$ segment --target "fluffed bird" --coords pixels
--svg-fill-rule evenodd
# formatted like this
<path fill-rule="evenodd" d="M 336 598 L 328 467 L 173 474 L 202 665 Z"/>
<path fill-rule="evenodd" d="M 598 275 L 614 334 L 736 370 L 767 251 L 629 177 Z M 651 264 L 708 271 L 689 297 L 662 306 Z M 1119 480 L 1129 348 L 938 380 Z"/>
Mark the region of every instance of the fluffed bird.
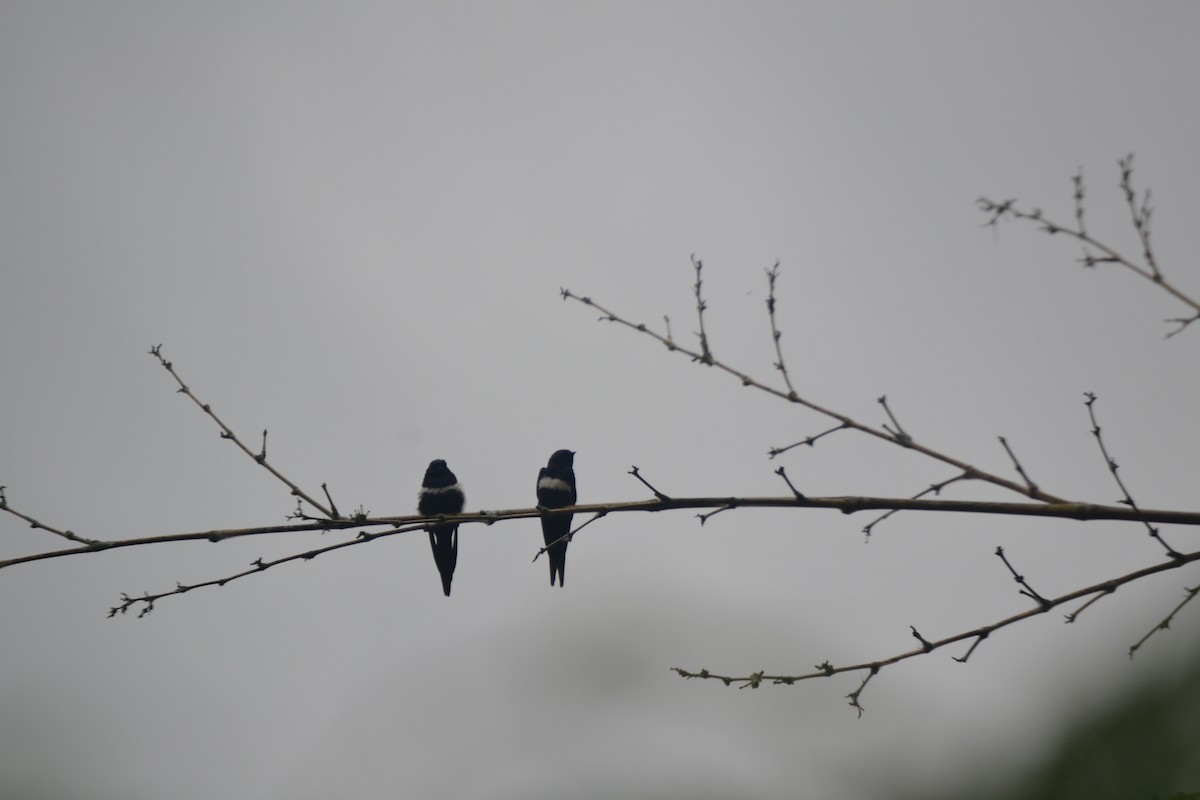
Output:
<path fill-rule="evenodd" d="M 465 502 L 465 496 L 454 474 L 442 458 L 430 462 L 425 474 L 419 495 L 418 510 L 420 514 L 430 516 L 442 514 L 450 515 L 461 513 Z M 457 523 L 431 525 L 427 527 L 431 547 L 445 595 L 450 597 L 452 580 L 457 560 Z"/>
<path fill-rule="evenodd" d="M 536 487 L 539 506 L 546 508 L 558 508 L 574 505 L 577 498 L 576 483 L 573 468 L 574 452 L 566 449 L 557 451 L 551 455 L 546 467 L 540 470 Z M 556 576 L 559 587 L 564 586 L 564 577 L 567 542 L 563 541 L 549 547 L 553 543 L 565 536 L 571 529 L 572 515 L 542 516 L 541 523 L 549 560 L 551 586 L 555 584 Z"/>

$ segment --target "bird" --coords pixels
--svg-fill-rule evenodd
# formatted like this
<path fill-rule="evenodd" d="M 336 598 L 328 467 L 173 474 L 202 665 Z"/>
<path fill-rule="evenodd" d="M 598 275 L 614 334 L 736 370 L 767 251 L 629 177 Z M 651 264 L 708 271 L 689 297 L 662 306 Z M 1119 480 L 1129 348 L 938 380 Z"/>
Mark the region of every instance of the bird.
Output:
<path fill-rule="evenodd" d="M 454 473 L 449 469 L 445 460 L 437 459 L 431 461 L 425 473 L 421 489 L 418 496 L 418 512 L 425 516 L 458 514 L 462 511 L 466 498 Z M 457 523 L 429 525 L 427 529 L 435 563 L 439 572 L 445 596 L 450 597 L 451 585 L 457 559 Z"/>
<path fill-rule="evenodd" d="M 539 471 L 536 490 L 539 507 L 556 508 L 574 505 L 577 498 L 576 483 L 573 467 L 574 451 L 562 449 L 555 452 L 550 456 L 546 467 Z M 567 535 L 571 528 L 572 514 L 541 517 L 541 523 L 549 560 L 551 586 L 555 585 L 556 576 L 559 587 L 564 586 L 564 578 L 567 541 L 562 541 L 550 548 L 552 543 Z"/>

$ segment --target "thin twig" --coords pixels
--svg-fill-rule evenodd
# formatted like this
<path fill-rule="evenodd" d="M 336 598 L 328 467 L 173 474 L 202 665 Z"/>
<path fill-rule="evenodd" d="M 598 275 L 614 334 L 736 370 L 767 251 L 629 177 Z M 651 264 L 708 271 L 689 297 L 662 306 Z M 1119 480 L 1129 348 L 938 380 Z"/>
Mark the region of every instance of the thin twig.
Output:
<path fill-rule="evenodd" d="M 659 501 L 669 501 L 671 498 L 658 490 L 645 479 L 640 473 L 638 468 L 635 464 L 628 473 L 637 479 L 650 490 Z"/>
<path fill-rule="evenodd" d="M 901 426 L 888 405 L 886 395 L 877 398 L 877 402 L 883 407 L 894 427 L 889 427 L 886 423 L 881 426 L 890 434 L 896 442 L 906 447 L 912 442 L 912 438 Z"/>
<path fill-rule="evenodd" d="M 142 619 L 152 611 L 156 602 L 166 597 L 183 594 L 194 589 L 216 586 L 220 587 L 237 580 L 263 572 L 272 567 L 286 563 L 302 560 L 308 561 L 326 553 L 361 544 L 375 539 L 424 529 L 420 526 L 410 526 L 375 533 L 361 532 L 356 538 L 290 555 L 269 561 L 264 561 L 261 557 L 252 562 L 252 568 L 228 576 L 187 585 L 177 582 L 176 588 L 156 594 L 144 593 L 140 596 L 131 596 L 126 593 L 121 594 L 121 603 L 109 609 L 108 617 L 112 618 L 118 614 L 125 614 L 139 603 L 143 605 L 137 617 Z"/>
<path fill-rule="evenodd" d="M 1064 616 L 1066 623 L 1074 623 L 1079 616 L 1089 607 L 1114 591 L 1116 587 L 1114 587 L 1108 591 L 1096 595 L 1089 599 L 1073 612 Z"/>
<path fill-rule="evenodd" d="M 841 430 L 845 430 L 851 428 L 846 423 L 842 423 L 819 433 L 808 437 L 798 442 L 782 447 L 773 447 L 768 452 L 769 458 L 774 458 L 796 447 L 805 446 L 813 447 L 817 441 L 824 437 Z"/>
<path fill-rule="evenodd" d="M 920 634 L 914 626 L 910 625 L 910 629 L 912 634 L 922 645 L 927 652 L 933 650 L 933 644 Z"/>
<path fill-rule="evenodd" d="M 1083 263 L 1086 268 L 1105 263 L 1118 264 L 1160 287 L 1169 294 L 1190 307 L 1195 313 L 1190 316 L 1173 317 L 1163 321 L 1177 325 L 1163 337 L 1172 338 L 1200 318 L 1200 303 L 1165 279 L 1157 263 L 1150 244 L 1150 220 L 1152 209 L 1149 204 L 1150 192 L 1146 191 L 1139 202 L 1131 181 L 1133 157 L 1131 154 L 1118 162 L 1121 173 L 1120 186 L 1130 210 L 1134 227 L 1142 247 L 1144 263 L 1140 263 L 1124 256 L 1116 250 L 1092 237 L 1083 226 L 1083 204 L 1082 170 L 1074 180 L 1075 184 L 1077 229 L 1049 220 L 1039 208 L 1028 212 L 1017 207 L 1015 198 L 997 202 L 981 197 L 976 204 L 989 217 L 983 226 L 996 228 L 1000 220 L 1006 218 L 1034 223 L 1044 232 L 1052 235 L 1063 234 L 1079 241 L 1084 247 Z M 1098 251 L 1099 255 L 1091 253 L 1088 248 Z"/>
<path fill-rule="evenodd" d="M 151 347 L 149 354 L 155 357 L 174 379 L 179 386 L 178 392 L 187 396 L 217 424 L 221 430 L 221 437 L 230 440 L 249 457 L 267 470 L 290 489 L 292 495 L 302 499 L 330 519 L 337 519 L 337 514 L 315 500 L 266 461 L 266 430 L 263 434 L 263 445 L 260 453 L 253 453 L 213 411 L 210 405 L 200 401 L 176 372 L 172 363 L 163 356 L 161 344 Z"/>
<path fill-rule="evenodd" d="M 708 308 L 702 297 L 701 291 L 702 283 L 701 274 L 703 265 L 701 260 L 696 259 L 693 253 L 691 260 L 695 271 L 696 279 L 694 286 L 694 292 L 696 300 L 699 325 L 699 330 L 697 334 L 700 344 L 700 354 L 695 359 L 710 366 L 714 363 L 713 355 L 710 349 L 704 325 L 704 311 Z"/>
<path fill-rule="evenodd" d="M 863 424 L 846 415 L 820 405 L 801 396 L 793 399 L 783 391 L 756 380 L 747 374 L 733 368 L 714 358 L 711 365 L 739 379 L 744 386 L 750 386 L 799 405 L 842 423 L 841 427 L 849 428 L 894 444 L 901 444 L 906 448 L 970 473 L 976 478 L 1042 502 L 1053 503 L 1064 503 L 1068 501 L 1040 490 L 1032 494 L 1028 487 L 994 474 L 976 468 L 962 461 L 913 441 L 901 442 L 892 431 Z M 569 299 L 600 311 L 602 321 L 617 323 L 658 341 L 673 350 L 698 361 L 704 361 L 704 356 L 698 352 L 668 341 L 666 337 L 649 329 L 646 325 L 627 321 L 588 297 L 575 294 L 568 289 L 562 288 L 560 293 L 564 300 Z"/>
<path fill-rule="evenodd" d="M 1176 324 L 1177 326 L 1175 329 L 1167 333 L 1164 338 L 1171 338 L 1181 332 L 1190 325 L 1195 322 L 1200 321 L 1200 309 L 1196 313 L 1189 317 L 1181 317 L 1165 318 L 1164 322 Z"/>
<path fill-rule="evenodd" d="M 1182 608 L 1195 598 L 1200 591 L 1200 586 L 1193 588 L 1184 588 L 1186 596 L 1164 619 L 1148 632 L 1136 643 L 1130 647 L 1128 653 L 1131 660 L 1132 660 L 1137 650 L 1152 636 L 1159 630 L 1165 630 L 1169 628 L 1170 623 Z"/>
<path fill-rule="evenodd" d="M 1011 448 L 1004 436 L 998 436 L 999 443 L 1000 442 L 1012 461 L 1015 469 L 1031 492 L 1036 492 L 1038 488 L 1036 483 L 1031 480 Z"/>
<path fill-rule="evenodd" d="M 846 696 L 852 708 L 856 709 L 858 718 L 861 718 L 866 708 L 861 705 L 860 698 L 868 682 L 878 674 L 881 667 L 878 665 L 872 665 L 872 668 L 868 670 L 861 683 L 858 688 Z"/>
<path fill-rule="evenodd" d="M 736 501 L 731 501 L 730 503 L 720 507 L 710 512 L 695 515 L 700 521 L 702 527 L 707 521 L 707 520 L 720 513 L 738 508 Z"/>
<path fill-rule="evenodd" d="M 787 397 L 794 402 L 798 399 L 785 364 L 780 341 L 782 335 L 778 328 L 776 318 L 776 296 L 775 292 L 776 284 L 779 274 L 780 262 L 776 261 L 772 267 L 766 270 L 768 280 L 769 294 L 766 302 L 774 346 L 776 354 L 775 368 L 781 373 L 786 386 L 788 390 Z"/>
<path fill-rule="evenodd" d="M 808 498 L 798 490 L 788 477 L 784 467 L 780 466 L 774 472 L 783 479 L 798 501 L 803 501 L 807 502 Z"/>
<path fill-rule="evenodd" d="M 1023 587 L 1019 593 L 1032 599 L 1038 604 L 1042 611 L 1046 611 L 1051 607 L 1050 601 L 1038 593 L 1028 582 L 1024 576 L 1019 573 L 1012 565 L 1006 556 L 1003 548 L 999 546 L 995 549 L 995 554 L 1001 559 L 1012 575 L 1015 581 Z"/>
<path fill-rule="evenodd" d="M 996 631 L 1044 613 L 1044 608 L 1038 606 L 996 622 L 938 640 L 923 640 L 919 648 L 876 661 L 835 666 L 827 662 L 818 665 L 815 672 L 794 675 L 757 673 L 738 677 L 714 673 L 709 670 L 691 671 L 681 668 L 672 668 L 680 677 L 717 680 L 727 685 L 738 684 L 745 687 L 753 680 L 755 686 L 770 683 L 777 685 L 792 685 L 800 681 L 827 677 L 848 672 L 868 671 L 872 676 L 885 667 L 913 658 L 926 655 L 948 645 L 970 639 L 975 640 L 963 657 L 953 657 L 956 662 L 965 663 L 981 642 Z M 1183 554 L 1182 559 L 1172 559 L 1050 599 L 1047 607 L 1051 608 L 1093 595 L 1111 593 L 1121 586 L 1155 574 L 1179 568 L 1185 564 L 1200 561 L 1200 551 Z"/>
<path fill-rule="evenodd" d="M 594 516 L 567 533 L 539 548 L 532 561 L 536 562 L 539 557 L 547 552 L 552 547 L 560 543 L 568 543 L 572 541 L 576 533 L 596 521 L 607 515 L 608 511 L 603 510 L 596 512 Z"/>
<path fill-rule="evenodd" d="M 952 657 L 954 661 L 965 664 L 980 644 L 988 638 L 990 631 L 977 634 L 973 642 L 963 656 L 958 656 Z"/>
<path fill-rule="evenodd" d="M 321 487 L 329 503 L 331 514 L 333 518 L 340 518 L 340 515 L 328 489 L 327 484 L 322 482 Z M 264 439 L 264 453 L 265 451 L 265 437 Z"/>
<path fill-rule="evenodd" d="M 1134 155 L 1131 153 L 1118 161 L 1121 172 L 1120 187 L 1124 194 L 1131 213 L 1132 222 L 1143 247 L 1143 256 L 1156 282 L 1161 282 L 1162 278 L 1153 254 L 1150 241 L 1150 221 L 1152 209 L 1149 205 L 1151 193 L 1149 189 L 1145 190 L 1140 205 L 1132 183 L 1132 176 Z"/>
<path fill-rule="evenodd" d="M 10 507 L 5 492 L 6 486 L 0 486 L 0 509 L 28 522 L 31 528 L 45 530 L 69 541 L 81 543 L 87 545 L 87 550 L 103 549 L 107 543 L 100 541 L 82 537 L 69 530 L 59 529 L 41 522 L 34 518 Z M 4 562 L 0 562 L 1 567 Z"/>
<path fill-rule="evenodd" d="M 1075 213 L 1079 232 L 1085 236 L 1087 236 L 1084 221 L 1084 203 L 1085 191 L 1083 177 L 1083 168 L 1081 166 L 1072 178 L 1074 190 Z"/>
<path fill-rule="evenodd" d="M 1119 467 L 1115 460 L 1110 456 L 1103 439 L 1094 408 L 1097 397 L 1093 392 L 1085 392 L 1085 404 L 1087 408 L 1092 426 L 1091 433 L 1095 438 L 1109 470 L 1125 498 L 1119 502 L 1130 507 L 1137 514 L 1139 509 L 1118 472 Z M 1176 557 L 1180 554 L 1164 540 L 1156 527 L 1146 520 L 1141 520 L 1147 529 L 1149 536 L 1159 542 L 1169 555 Z"/>
<path fill-rule="evenodd" d="M 915 500 L 930 494 L 939 495 L 943 489 L 952 484 L 960 481 L 973 479 L 976 475 L 972 472 L 964 472 L 964 473 L 931 485 L 911 498 Z M 869 539 L 875 526 L 881 523 L 902 509 L 898 508 L 892 508 L 865 525 L 862 530 L 866 538 Z"/>
<path fill-rule="evenodd" d="M 108 617 L 126 613 L 137 604 L 143 604 L 137 618 L 144 617 L 152 611 L 156 602 L 166 597 L 182 594 L 195 589 L 214 586 L 220 587 L 237 580 L 263 572 L 272 567 L 290 562 L 307 561 L 330 552 L 363 544 L 375 539 L 427 529 L 425 524 L 396 525 L 390 530 L 374 532 L 360 531 L 356 538 L 304 551 L 269 561 L 260 558 L 251 563 L 252 568 L 231 575 L 187 585 L 177 582 L 176 588 L 155 594 L 144 593 L 140 596 L 132 596 L 122 592 L 120 604 L 111 608 Z M 574 535 L 588 525 L 606 515 L 606 511 L 599 511 L 593 517 L 545 547 L 539 549 L 533 560 L 534 561 L 550 547 L 560 542 L 571 541 Z M 439 515 L 436 519 L 440 522 L 452 521 L 459 515 Z M 479 521 L 476 514 L 469 521 Z M 562 513 L 562 509 L 554 509 L 558 513 Z"/>

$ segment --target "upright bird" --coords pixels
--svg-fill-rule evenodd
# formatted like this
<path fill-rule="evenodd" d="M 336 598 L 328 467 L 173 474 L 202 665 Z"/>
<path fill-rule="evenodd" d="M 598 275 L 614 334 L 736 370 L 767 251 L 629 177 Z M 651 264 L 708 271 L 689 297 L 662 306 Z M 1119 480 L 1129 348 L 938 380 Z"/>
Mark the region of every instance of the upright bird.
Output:
<path fill-rule="evenodd" d="M 442 458 L 431 462 L 427 468 L 419 494 L 418 511 L 421 515 L 457 514 L 462 511 L 465 501 L 465 496 L 454 474 Z M 457 523 L 429 525 L 427 529 L 435 563 L 440 574 L 444 593 L 448 597 L 451 592 L 451 583 L 457 560 Z"/>
<path fill-rule="evenodd" d="M 540 470 L 536 488 L 539 507 L 556 508 L 575 505 L 577 497 L 575 476 L 573 470 L 574 451 L 558 450 L 550 456 L 547 466 Z M 549 561 L 551 586 L 555 584 L 556 575 L 559 587 L 564 586 L 564 577 L 567 542 L 563 541 L 549 548 L 549 545 L 567 534 L 571 528 L 572 514 L 540 518 Z"/>

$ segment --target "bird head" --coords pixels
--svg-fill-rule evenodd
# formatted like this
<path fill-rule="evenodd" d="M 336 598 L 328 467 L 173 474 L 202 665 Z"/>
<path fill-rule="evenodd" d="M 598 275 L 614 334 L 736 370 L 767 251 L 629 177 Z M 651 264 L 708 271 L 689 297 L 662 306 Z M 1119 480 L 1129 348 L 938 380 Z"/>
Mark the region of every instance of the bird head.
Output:
<path fill-rule="evenodd" d="M 553 468 L 570 468 L 573 464 L 573 459 L 575 451 L 563 449 L 557 451 L 551 455 L 547 466 Z"/>

